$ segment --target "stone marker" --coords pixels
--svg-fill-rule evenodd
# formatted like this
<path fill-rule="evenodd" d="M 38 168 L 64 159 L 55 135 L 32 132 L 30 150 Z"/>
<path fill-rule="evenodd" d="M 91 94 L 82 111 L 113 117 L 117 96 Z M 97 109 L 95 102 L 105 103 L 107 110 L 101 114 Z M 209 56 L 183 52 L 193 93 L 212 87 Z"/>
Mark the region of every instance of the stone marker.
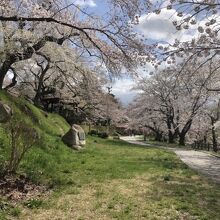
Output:
<path fill-rule="evenodd" d="M 0 123 L 5 123 L 9 121 L 10 121 L 10 120 L 12 116 L 12 109 L 7 105 L 1 102 L 0 103 Z"/>
<path fill-rule="evenodd" d="M 83 147 L 86 143 L 85 138 L 85 133 L 83 129 L 78 125 L 74 124 L 70 129 L 62 138 L 62 140 L 67 146 L 76 150 L 78 150 L 82 149 L 82 145 Z"/>

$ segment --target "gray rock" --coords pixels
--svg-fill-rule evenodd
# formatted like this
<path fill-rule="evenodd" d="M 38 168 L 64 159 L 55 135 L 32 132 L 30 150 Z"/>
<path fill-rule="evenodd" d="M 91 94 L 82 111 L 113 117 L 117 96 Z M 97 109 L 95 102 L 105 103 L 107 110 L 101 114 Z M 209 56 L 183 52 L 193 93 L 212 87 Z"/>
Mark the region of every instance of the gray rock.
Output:
<path fill-rule="evenodd" d="M 67 146 L 76 150 L 78 150 L 82 149 L 82 146 L 84 146 L 86 142 L 85 141 L 85 133 L 83 129 L 78 125 L 73 125 L 70 129 L 62 138 L 62 140 Z"/>
<path fill-rule="evenodd" d="M 12 114 L 12 109 L 7 105 L 1 102 L 0 103 L 0 123 L 8 123 L 6 122 L 10 121 L 11 118 L 13 113 Z"/>
<path fill-rule="evenodd" d="M 79 146 L 83 147 L 86 143 L 86 140 L 85 133 L 81 126 L 74 124 L 75 125 L 71 126 L 77 130 L 78 142 Z"/>

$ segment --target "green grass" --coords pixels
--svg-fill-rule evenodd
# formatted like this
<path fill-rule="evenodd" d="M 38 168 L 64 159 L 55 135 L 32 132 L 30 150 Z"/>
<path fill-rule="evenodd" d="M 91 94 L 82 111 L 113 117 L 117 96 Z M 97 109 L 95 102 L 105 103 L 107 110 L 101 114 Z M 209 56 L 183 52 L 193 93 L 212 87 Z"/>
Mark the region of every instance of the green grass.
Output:
<path fill-rule="evenodd" d="M 23 174 L 30 178 L 33 182 L 43 184 L 51 187 L 57 183 L 62 181 L 55 174 L 57 168 L 63 159 L 65 159 L 65 155 L 73 152 L 63 144 L 61 140 L 61 136 L 69 129 L 68 123 L 60 116 L 56 114 L 48 114 L 34 106 L 24 99 L 11 96 L 1 90 L 0 95 L 0 99 L 3 103 L 7 104 L 12 108 L 13 112 L 13 121 L 17 121 L 17 120 L 25 122 L 29 126 L 36 129 L 40 137 L 40 141 L 37 146 L 33 146 L 31 150 L 27 153 L 21 163 L 18 171 L 18 175 Z M 10 144 L 8 134 L 9 132 L 6 126 L 0 123 L 0 174 L 2 171 L 5 163 L 9 159 L 10 153 Z M 0 219 L 4 219 L 7 214 L 14 215 L 12 216 L 19 215 L 19 208 L 11 206 L 6 209 L 2 208 L 0 203 Z M 0 197 L 0 201 L 5 199 Z"/>
<path fill-rule="evenodd" d="M 84 150 L 79 152 L 63 150 L 60 163 L 56 167 L 56 171 L 51 176 L 51 178 L 58 178 L 55 183 L 55 191 L 44 201 L 44 205 L 34 210 L 25 208 L 26 211 L 21 215 L 20 219 L 40 219 L 79 219 L 142 219 L 207 219 L 218 220 L 220 207 L 220 191 L 219 187 L 213 183 L 209 182 L 190 169 L 179 160 L 174 153 L 159 149 L 139 147 L 117 140 L 105 140 L 92 137 L 89 137 L 87 146 Z"/>
<path fill-rule="evenodd" d="M 94 219 L 119 219 L 123 220 L 144 219 L 150 220 L 157 219 L 187 219 L 206 219 L 219 220 L 220 200 L 220 187 L 208 181 L 190 169 L 179 160 L 175 154 L 161 149 L 141 147 L 126 143 L 119 140 L 106 140 L 88 136 L 86 148 L 78 152 L 74 151 L 63 145 L 60 139 L 62 133 L 68 129 L 67 123 L 59 116 L 52 114 L 47 115 L 43 112 L 24 100 L 17 100 L 1 92 L 0 98 L 15 108 L 15 117 L 20 117 L 38 130 L 42 137 L 41 144 L 32 148 L 22 162 L 18 172 L 26 175 L 34 182 L 48 187 L 48 194 L 12 205 L 6 198 L 0 198 L 0 219 L 44 220 L 59 219 L 65 220 Z M 0 162 L 6 159 L 9 151 L 4 130 L 0 127 Z M 28 106 L 28 112 L 24 113 L 23 106 Z"/>
<path fill-rule="evenodd" d="M 31 127 L 36 129 L 40 137 L 40 143 L 38 143 L 38 146 L 34 146 L 25 158 L 21 165 L 21 169 L 18 171 L 26 173 L 31 177 L 35 176 L 36 180 L 40 178 L 35 171 L 39 167 L 33 167 L 39 165 L 41 169 L 43 165 L 42 163 L 38 164 L 34 164 L 29 160 L 36 160 L 45 158 L 45 161 L 55 149 L 60 148 L 64 149 L 65 147 L 61 141 L 61 136 L 69 129 L 69 125 L 62 117 L 56 114 L 49 114 L 39 109 L 25 100 L 20 98 L 13 97 L 4 92 L 0 92 L 0 100 L 4 103 L 9 105 L 13 110 L 13 120 L 18 120 L 23 121 Z M 0 171 L 4 163 L 4 162 L 8 160 L 10 153 L 10 146 L 8 138 L 8 131 L 3 124 L 0 124 Z"/>

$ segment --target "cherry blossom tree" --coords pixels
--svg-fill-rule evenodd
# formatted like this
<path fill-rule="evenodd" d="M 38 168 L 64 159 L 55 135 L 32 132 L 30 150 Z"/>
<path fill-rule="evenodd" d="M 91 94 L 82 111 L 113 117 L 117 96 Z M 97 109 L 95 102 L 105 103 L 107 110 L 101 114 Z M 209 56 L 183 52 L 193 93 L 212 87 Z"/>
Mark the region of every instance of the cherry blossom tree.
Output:
<path fill-rule="evenodd" d="M 214 100 L 214 103 L 206 109 L 206 112 L 208 116 L 209 117 L 211 130 L 212 138 L 213 151 L 216 152 L 218 151 L 217 130 L 220 117 L 220 98 L 218 101 Z"/>
<path fill-rule="evenodd" d="M 192 125 L 189 131 L 187 136 L 189 143 L 191 143 L 192 146 L 197 149 L 205 149 L 210 150 L 211 145 L 210 142 L 211 138 L 209 137 L 211 136 L 210 133 L 210 120 L 206 112 L 206 108 L 207 107 L 203 106 L 194 118 L 193 121 Z"/>
<path fill-rule="evenodd" d="M 0 89 L 2 87 L 5 76 L 9 70 L 13 68 L 13 65 L 17 62 L 31 58 L 35 53 L 45 46 L 47 42 L 62 46 L 66 45 L 74 47 L 91 60 L 96 63 L 100 62 L 105 64 L 110 74 L 119 74 L 123 66 L 129 71 L 135 70 L 136 62 L 135 55 L 141 53 L 145 53 L 146 46 L 143 45 L 140 40 L 128 25 L 128 20 L 123 19 L 122 13 L 115 14 L 113 10 L 108 15 L 105 19 L 101 19 L 100 17 L 88 14 L 83 8 L 74 3 L 76 1 L 52 0 L 43 1 L 41 0 L 9 0 L 0 2 L 0 16 L 2 37 L 1 50 L 0 83 Z M 122 12 L 122 5 L 114 2 L 113 6 L 119 11 Z"/>
<path fill-rule="evenodd" d="M 206 88 L 209 84 L 213 71 L 209 72 L 205 69 L 199 74 L 194 71 L 194 60 L 184 68 L 184 69 L 180 75 L 179 69 L 173 67 L 172 69 L 164 70 L 154 74 L 152 77 L 144 79 L 138 84 L 137 88 L 143 92 L 142 97 L 147 97 L 144 102 L 143 98 L 141 104 L 143 109 L 148 109 L 145 114 L 149 114 L 149 110 L 154 112 L 155 118 L 158 122 L 163 118 L 165 123 L 167 127 L 166 131 L 170 143 L 174 142 L 179 137 L 179 144 L 184 146 L 186 135 L 192 126 L 193 120 L 198 113 L 201 107 L 208 101 L 209 93 Z M 140 108 L 138 112 L 143 112 Z M 146 108 L 146 105 L 151 107 Z M 161 115 L 163 116 L 161 119 Z"/>
<path fill-rule="evenodd" d="M 130 127 L 133 128 L 141 128 L 144 130 L 148 130 L 154 137 L 156 141 L 160 141 L 167 136 L 166 125 L 165 121 L 166 117 L 162 114 L 158 108 L 157 104 L 155 101 L 155 97 L 151 94 L 147 93 L 147 94 L 143 93 L 138 96 L 133 103 L 131 103 L 127 110 L 127 114 L 130 119 Z"/>
<path fill-rule="evenodd" d="M 194 119 L 192 126 L 189 132 L 189 138 L 195 148 L 206 149 L 210 150 L 210 146 L 212 145 L 212 150 L 215 152 L 219 151 L 218 150 L 218 140 L 219 120 L 219 116 L 220 104 L 218 96 L 214 93 L 212 93 L 212 94 L 209 98 L 208 102 L 201 108 L 199 112 Z"/>
<path fill-rule="evenodd" d="M 170 22 L 172 22 L 177 31 L 181 34 L 188 33 L 191 35 L 190 39 L 175 39 L 175 43 L 167 43 L 163 45 L 159 44 L 156 48 L 158 56 L 152 60 L 153 63 L 156 67 L 160 62 L 158 60 L 166 61 L 168 63 L 174 63 L 180 59 L 185 57 L 189 58 L 184 61 L 188 62 L 187 61 L 195 57 L 200 57 L 200 59 L 204 61 L 198 66 L 200 67 L 204 65 L 215 57 L 219 58 L 219 23 L 220 21 L 218 17 L 220 8 L 220 3 L 216 0 L 203 0 L 199 1 L 189 0 L 173 0 L 169 1 L 164 1 L 153 6 L 156 8 L 153 12 L 159 15 L 162 10 L 166 10 L 171 11 Z"/>

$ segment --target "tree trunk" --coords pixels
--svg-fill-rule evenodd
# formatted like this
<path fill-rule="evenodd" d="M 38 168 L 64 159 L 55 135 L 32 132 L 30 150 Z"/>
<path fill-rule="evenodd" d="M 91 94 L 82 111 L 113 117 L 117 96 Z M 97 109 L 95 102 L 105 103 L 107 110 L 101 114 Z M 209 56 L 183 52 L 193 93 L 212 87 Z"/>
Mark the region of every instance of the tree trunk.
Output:
<path fill-rule="evenodd" d="M 174 136 L 172 132 L 172 131 L 169 130 L 168 135 L 168 139 L 169 143 L 174 143 Z"/>
<path fill-rule="evenodd" d="M 36 91 L 36 93 L 34 99 L 34 103 L 35 105 L 39 105 L 41 104 L 42 94 L 43 96 L 42 92 L 44 84 L 44 78 L 46 74 L 50 67 L 50 58 L 44 55 L 42 56 L 46 59 L 47 63 L 46 67 L 43 69 L 41 74 L 39 78 L 38 87 Z"/>
<path fill-rule="evenodd" d="M 4 89 L 3 88 L 3 84 L 6 73 L 4 72 L 0 69 L 0 90 Z"/>
<path fill-rule="evenodd" d="M 156 128 L 146 125 L 145 127 L 150 129 L 152 132 L 153 130 L 153 132 L 155 135 L 155 141 L 162 141 L 163 134 L 162 136 L 163 132 L 162 132 L 157 128 Z"/>
<path fill-rule="evenodd" d="M 172 131 L 172 117 L 169 115 L 171 114 L 167 115 L 167 121 L 166 122 L 168 130 L 168 142 L 170 143 L 174 143 L 174 139 L 175 139 L 174 135 Z"/>
<path fill-rule="evenodd" d="M 212 129 L 212 139 L 213 147 L 213 151 L 216 152 L 218 151 L 218 146 L 216 134 L 215 128 L 214 124 L 215 122 L 214 118 L 211 117 Z"/>
<path fill-rule="evenodd" d="M 180 134 L 179 137 L 179 145 L 181 146 L 185 146 L 185 134 Z"/>
<path fill-rule="evenodd" d="M 190 128 L 192 124 L 192 119 L 189 119 L 185 125 L 182 130 L 179 134 L 179 145 L 181 146 L 185 146 L 185 139 L 186 135 Z"/>
<path fill-rule="evenodd" d="M 155 132 L 155 141 L 157 141 L 161 142 L 162 140 L 162 133 L 158 132 Z"/>
<path fill-rule="evenodd" d="M 147 137 L 147 136 L 144 132 L 144 141 L 146 141 Z"/>

